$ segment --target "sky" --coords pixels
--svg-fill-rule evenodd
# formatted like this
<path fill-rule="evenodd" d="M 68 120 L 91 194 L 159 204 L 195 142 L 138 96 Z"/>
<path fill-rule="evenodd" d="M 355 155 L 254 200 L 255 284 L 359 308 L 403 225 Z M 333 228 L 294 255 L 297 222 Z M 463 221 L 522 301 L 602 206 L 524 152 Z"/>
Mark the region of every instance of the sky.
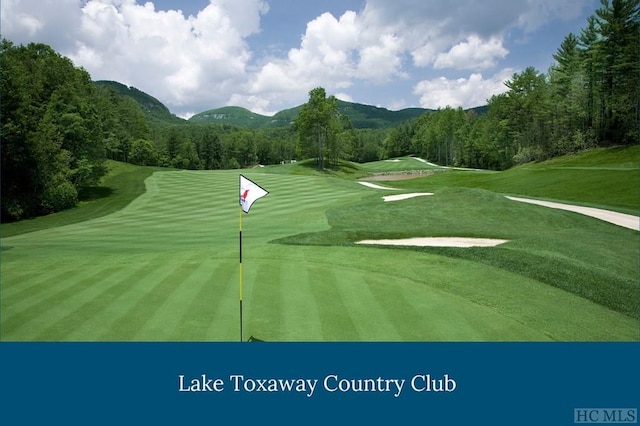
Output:
<path fill-rule="evenodd" d="M 448 106 L 468 108 L 487 104 L 489 97 L 507 91 L 504 82 L 531 65 L 541 72 L 547 71 L 562 40 L 571 32 L 577 35 L 599 6 L 599 0 L 317 0 L 34 0 L 3 0 L 0 4 L 0 35 L 16 44 L 45 43 L 89 72 L 94 80 L 111 80 L 135 87 L 159 99 L 176 115 L 186 118 L 197 113 L 224 106 L 241 106 L 260 114 L 268 115 L 307 102 L 310 89 L 321 86 L 340 99 L 397 110 L 410 107 L 441 108 Z"/>

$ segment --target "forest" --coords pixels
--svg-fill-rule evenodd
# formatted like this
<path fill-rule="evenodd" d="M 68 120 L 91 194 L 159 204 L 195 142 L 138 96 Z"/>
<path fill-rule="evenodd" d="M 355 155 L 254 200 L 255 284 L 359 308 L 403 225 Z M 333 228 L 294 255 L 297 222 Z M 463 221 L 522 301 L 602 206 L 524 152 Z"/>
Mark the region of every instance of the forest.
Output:
<path fill-rule="evenodd" d="M 579 35 L 568 34 L 553 56 L 554 64 L 545 74 L 531 67 L 512 76 L 506 83 L 509 92 L 489 98 L 487 114 L 482 116 L 466 113 L 459 109 L 446 108 L 394 128 L 384 143 L 385 156 L 416 154 L 439 164 L 446 165 L 503 170 L 518 164 L 545 159 L 597 146 L 602 147 L 635 144 L 639 141 L 639 89 L 640 57 L 639 38 L 640 32 L 638 0 L 602 0 L 601 8 L 591 17 Z"/>
<path fill-rule="evenodd" d="M 191 122 L 171 115 L 162 104 L 150 96 L 114 82 L 94 82 L 89 74 L 45 44 L 14 45 L 10 40 L 2 40 L 0 51 L 0 93 L 2 98 L 0 121 L 1 153 L 1 220 L 6 222 L 57 212 L 77 205 L 87 188 L 97 185 L 106 172 L 106 159 L 138 164 L 185 169 L 229 169 L 286 162 L 296 159 L 317 158 L 319 168 L 333 167 L 341 160 L 365 162 L 407 155 L 416 155 L 442 165 L 503 170 L 518 164 L 540 160 L 593 147 L 637 144 L 639 140 L 639 31 L 639 0 L 601 0 L 601 7 L 588 20 L 579 34 L 568 34 L 553 56 L 554 65 L 544 73 L 531 67 L 513 75 L 505 84 L 509 90 L 488 100 L 488 107 L 478 111 L 447 108 L 426 112 L 419 117 L 388 128 L 359 128 L 352 123 L 349 116 L 338 111 L 338 101 L 319 87 L 312 90 L 297 119 L 285 127 L 250 129 L 231 125 Z"/>

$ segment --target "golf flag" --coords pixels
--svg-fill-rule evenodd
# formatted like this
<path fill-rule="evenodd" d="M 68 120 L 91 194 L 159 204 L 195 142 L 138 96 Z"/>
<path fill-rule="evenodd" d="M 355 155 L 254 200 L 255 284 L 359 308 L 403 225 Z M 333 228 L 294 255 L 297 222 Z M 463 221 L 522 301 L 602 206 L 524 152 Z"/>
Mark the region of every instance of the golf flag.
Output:
<path fill-rule="evenodd" d="M 267 191 L 255 183 L 248 179 L 242 175 L 240 175 L 240 204 L 244 212 L 248 214 L 252 205 L 256 200 L 265 196 L 269 193 Z"/>
<path fill-rule="evenodd" d="M 240 341 L 243 341 L 243 293 L 242 246 L 242 212 L 248 213 L 252 205 L 256 200 L 265 196 L 269 193 L 266 190 L 242 175 L 239 176 L 240 186 L 240 198 L 239 223 L 239 296 Z"/>

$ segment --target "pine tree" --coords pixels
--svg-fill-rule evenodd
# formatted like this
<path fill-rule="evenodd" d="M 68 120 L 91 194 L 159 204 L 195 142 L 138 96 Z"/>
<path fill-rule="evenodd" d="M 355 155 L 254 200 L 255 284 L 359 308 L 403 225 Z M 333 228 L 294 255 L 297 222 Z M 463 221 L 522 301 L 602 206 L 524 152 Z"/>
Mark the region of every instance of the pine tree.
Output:
<path fill-rule="evenodd" d="M 600 47 L 601 62 L 600 63 L 602 101 L 601 105 L 602 133 L 603 142 L 610 145 L 637 143 L 638 137 L 637 121 L 638 117 L 638 75 L 640 68 L 638 57 L 639 40 L 639 0 L 601 0 L 602 7 L 596 11 L 598 29 L 600 38 L 597 42 Z"/>

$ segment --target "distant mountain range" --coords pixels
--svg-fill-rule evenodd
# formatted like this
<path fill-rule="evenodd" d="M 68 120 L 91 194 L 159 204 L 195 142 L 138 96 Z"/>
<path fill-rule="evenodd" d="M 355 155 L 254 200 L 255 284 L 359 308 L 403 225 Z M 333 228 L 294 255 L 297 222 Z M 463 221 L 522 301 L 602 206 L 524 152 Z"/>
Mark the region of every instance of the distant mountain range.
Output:
<path fill-rule="evenodd" d="M 131 97 L 139 103 L 146 115 L 152 119 L 171 123 L 224 124 L 253 129 L 285 127 L 290 125 L 298 117 L 303 105 L 281 111 L 272 116 L 260 115 L 242 107 L 234 106 L 228 106 L 214 109 L 199 113 L 186 120 L 180 118 L 171 113 L 167 107 L 154 97 L 135 88 L 111 81 L 98 81 L 94 83 L 101 87 L 109 88 L 123 95 Z M 354 128 L 389 128 L 418 117 L 431 110 L 422 108 L 410 108 L 394 111 L 383 108 L 338 100 L 338 108 L 339 112 L 348 116 Z M 487 110 L 486 105 L 481 107 L 472 108 L 478 114 L 484 114 Z"/>
<path fill-rule="evenodd" d="M 283 110 L 270 117 L 254 113 L 242 107 L 225 107 L 214 109 L 197 114 L 188 120 L 196 123 L 207 123 L 230 124 L 252 128 L 267 128 L 288 126 L 296 119 L 302 109 L 302 105 L 289 109 Z M 409 108 L 398 111 L 394 111 L 369 105 L 347 102 L 339 100 L 338 105 L 339 112 L 348 116 L 354 128 L 385 128 L 395 126 L 403 122 L 419 117 L 428 110 L 420 108 Z"/>

